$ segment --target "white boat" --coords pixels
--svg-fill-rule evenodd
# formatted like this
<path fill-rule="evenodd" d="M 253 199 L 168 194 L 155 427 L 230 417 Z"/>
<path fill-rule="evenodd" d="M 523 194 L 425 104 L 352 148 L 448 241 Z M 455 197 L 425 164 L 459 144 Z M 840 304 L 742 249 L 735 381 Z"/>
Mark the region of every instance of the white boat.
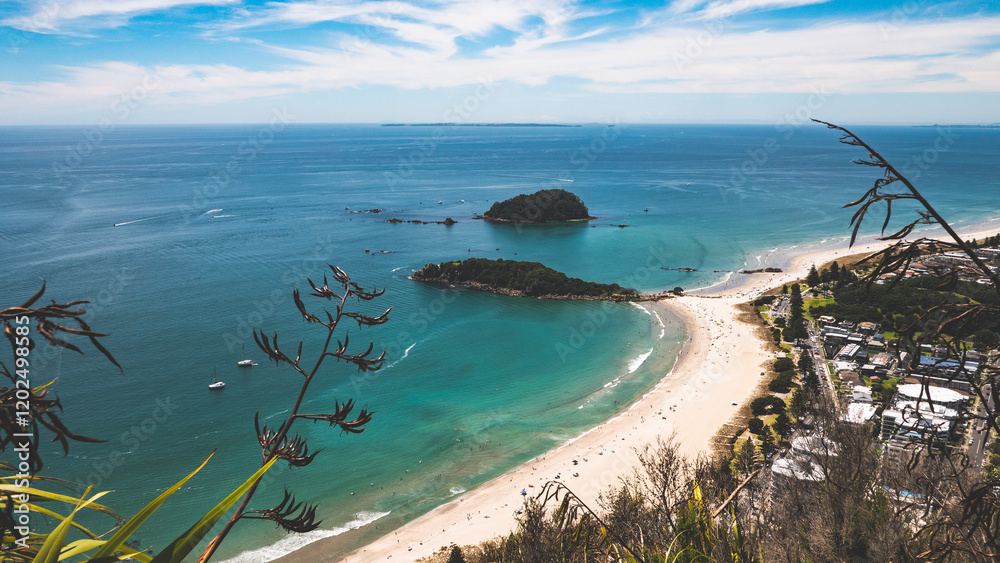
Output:
<path fill-rule="evenodd" d="M 246 367 L 255 366 L 259 364 L 254 360 L 246 358 L 245 353 L 245 347 L 244 345 L 242 354 L 243 358 L 236 363 L 240 367 Z"/>
<path fill-rule="evenodd" d="M 213 367 L 213 382 L 209 384 L 208 388 L 212 390 L 225 388 L 225 383 L 217 378 L 216 372 Z"/>

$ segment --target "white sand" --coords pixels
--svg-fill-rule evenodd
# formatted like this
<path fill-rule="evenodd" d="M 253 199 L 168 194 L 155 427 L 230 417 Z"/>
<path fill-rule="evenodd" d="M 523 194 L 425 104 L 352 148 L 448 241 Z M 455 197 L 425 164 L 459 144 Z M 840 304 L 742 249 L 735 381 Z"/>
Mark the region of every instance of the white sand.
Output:
<path fill-rule="evenodd" d="M 635 450 L 675 432 L 683 453 L 691 458 L 708 451 L 711 439 L 737 409 L 753 392 L 767 363 L 776 358 L 756 336 L 753 325 L 738 322 L 736 305 L 749 301 L 769 289 L 804 278 L 810 267 L 860 252 L 873 252 L 889 245 L 883 241 L 845 248 L 797 256 L 783 273 L 742 275 L 747 281 L 740 286 L 720 294 L 688 295 L 646 305 L 668 311 L 682 318 L 690 338 L 672 370 L 650 392 L 618 416 L 589 431 L 570 443 L 520 466 L 409 523 L 378 540 L 345 556 L 341 561 L 363 563 L 375 561 L 414 561 L 450 544 L 468 545 L 506 534 L 515 527 L 515 512 L 522 504 L 522 489 L 534 495 L 544 483 L 558 475 L 573 491 L 592 507 L 599 493 L 619 483 L 619 477 L 631 474 L 638 462 Z M 995 229 L 963 234 L 963 238 L 991 236 L 999 231 Z M 321 542 L 307 548 L 316 555 Z"/>

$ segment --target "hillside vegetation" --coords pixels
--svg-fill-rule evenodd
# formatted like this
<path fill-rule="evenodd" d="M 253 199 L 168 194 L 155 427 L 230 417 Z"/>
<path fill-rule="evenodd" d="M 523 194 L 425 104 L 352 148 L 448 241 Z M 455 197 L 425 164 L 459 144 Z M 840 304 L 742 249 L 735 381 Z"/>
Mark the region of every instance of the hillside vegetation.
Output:
<path fill-rule="evenodd" d="M 472 258 L 459 262 L 445 262 L 438 264 L 428 264 L 411 276 L 414 280 L 465 284 L 494 292 L 530 296 L 553 296 L 576 297 L 611 298 L 619 297 L 623 299 L 639 297 L 637 290 L 624 288 L 617 284 L 604 284 L 584 281 L 577 278 L 571 278 L 538 262 L 506 261 L 502 259 L 494 260 L 479 258 Z"/>
<path fill-rule="evenodd" d="M 502 222 L 529 223 L 564 222 L 592 219 L 586 206 L 578 196 L 561 189 L 538 190 L 535 194 L 522 194 L 507 200 L 494 203 L 491 207 L 483 216 L 487 220 Z"/>

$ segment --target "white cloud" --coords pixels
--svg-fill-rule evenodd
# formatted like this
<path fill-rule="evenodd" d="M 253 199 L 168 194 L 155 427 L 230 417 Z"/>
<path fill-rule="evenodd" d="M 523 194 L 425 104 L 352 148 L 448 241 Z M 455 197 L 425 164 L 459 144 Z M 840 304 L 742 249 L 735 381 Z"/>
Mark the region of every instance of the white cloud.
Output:
<path fill-rule="evenodd" d="M 5 19 L 0 23 L 18 29 L 39 33 L 58 33 L 66 31 L 68 25 L 85 23 L 83 27 L 115 27 L 126 24 L 128 19 L 137 15 L 166 10 L 181 6 L 206 5 L 221 5 L 234 3 L 240 0 L 66 0 L 62 1 L 42 0 L 32 4 L 30 13 Z"/>
<path fill-rule="evenodd" d="M 831 0 L 713 0 L 701 12 L 701 17 L 709 19 L 724 18 L 744 12 L 781 9 L 825 3 Z"/>
<path fill-rule="evenodd" d="M 258 47 L 289 61 L 276 69 L 256 70 L 221 64 L 162 64 L 151 70 L 164 79 L 144 103 L 148 105 L 181 104 L 210 106 L 233 100 L 385 85 L 405 90 L 474 86 L 484 79 L 538 86 L 563 77 L 582 85 L 564 89 L 567 94 L 584 92 L 714 94 L 805 93 L 820 88 L 829 93 L 911 93 L 1000 92 L 1000 50 L 995 45 L 1000 17 L 971 17 L 948 20 L 912 20 L 893 27 L 890 34 L 875 21 L 824 23 L 789 29 L 736 29 L 698 24 L 657 23 L 624 33 L 599 29 L 579 31 L 580 13 L 561 4 L 539 0 L 530 4 L 495 4 L 498 15 L 485 17 L 468 9 L 472 4 L 456 3 L 440 12 L 401 3 L 389 22 L 373 11 L 351 12 L 358 21 L 380 25 L 397 39 L 382 43 L 379 36 L 339 36 L 324 46 L 290 47 L 254 42 Z M 147 69 L 139 65 L 111 62 L 65 69 L 64 80 L 32 83 L 0 83 L 0 111 L 15 112 L 26 107 L 105 107 L 140 83 Z M 486 33 L 499 20 L 512 32 L 513 42 L 474 52 L 457 52 L 457 37 Z M 281 21 L 312 21 L 319 16 L 300 3 L 285 6 Z"/>

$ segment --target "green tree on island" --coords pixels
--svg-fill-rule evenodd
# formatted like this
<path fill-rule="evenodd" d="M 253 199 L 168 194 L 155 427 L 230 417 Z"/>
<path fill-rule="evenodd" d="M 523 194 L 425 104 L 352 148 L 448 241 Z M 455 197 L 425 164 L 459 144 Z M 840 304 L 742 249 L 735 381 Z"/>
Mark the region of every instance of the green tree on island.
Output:
<path fill-rule="evenodd" d="M 562 189 L 539 190 L 533 194 L 522 194 L 503 201 L 494 203 L 488 211 L 483 214 L 484 219 L 492 221 L 519 223 L 537 223 L 560 222 L 587 220 L 592 218 L 586 206 L 578 196 Z"/>

